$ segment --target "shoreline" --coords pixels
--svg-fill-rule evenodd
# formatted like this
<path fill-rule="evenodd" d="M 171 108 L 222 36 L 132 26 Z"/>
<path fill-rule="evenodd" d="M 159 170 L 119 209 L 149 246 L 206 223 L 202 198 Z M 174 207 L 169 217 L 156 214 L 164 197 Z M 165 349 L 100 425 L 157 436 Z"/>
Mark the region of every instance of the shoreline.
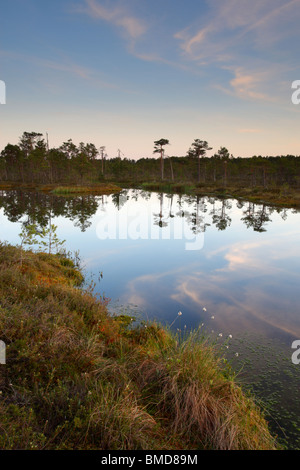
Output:
<path fill-rule="evenodd" d="M 0 182 L 0 190 L 16 190 L 16 189 L 32 191 L 38 191 L 46 193 L 52 193 L 57 195 L 61 195 L 92 194 L 100 195 L 105 194 L 111 194 L 120 192 L 123 189 L 111 182 L 103 183 L 78 185 L 64 184 L 44 184 L 26 183 L 22 183 Z"/>
<path fill-rule="evenodd" d="M 22 250 L 11 245 L 0 243 L 0 294 L 3 301 L 0 311 L 0 339 L 7 344 L 6 364 L 0 366 L 0 408 L 4 433 L 0 435 L 1 449 L 138 450 L 258 450 L 279 448 L 254 398 L 242 390 L 231 369 L 217 350 L 200 331 L 191 332 L 182 341 L 167 328 L 153 322 L 138 322 L 126 315 L 110 316 L 105 299 L 98 299 L 90 288 L 82 286 L 84 279 L 80 270 L 69 257 Z"/>
<path fill-rule="evenodd" d="M 85 195 L 89 194 L 100 195 L 114 194 L 122 191 L 122 189 L 139 189 L 154 192 L 161 192 L 177 194 L 184 194 L 205 197 L 214 197 L 227 199 L 231 198 L 261 204 L 272 205 L 283 208 L 291 208 L 300 209 L 300 191 L 283 188 L 275 188 L 269 189 L 260 187 L 254 188 L 242 188 L 235 186 L 225 188 L 217 185 L 192 185 L 188 183 L 152 182 L 137 183 L 108 181 L 104 183 L 86 184 L 82 185 L 58 184 L 47 185 L 43 184 L 25 183 L 0 182 L 0 190 L 19 190 L 38 191 L 46 193 L 51 193 L 60 196 L 74 195 L 78 194 Z"/>

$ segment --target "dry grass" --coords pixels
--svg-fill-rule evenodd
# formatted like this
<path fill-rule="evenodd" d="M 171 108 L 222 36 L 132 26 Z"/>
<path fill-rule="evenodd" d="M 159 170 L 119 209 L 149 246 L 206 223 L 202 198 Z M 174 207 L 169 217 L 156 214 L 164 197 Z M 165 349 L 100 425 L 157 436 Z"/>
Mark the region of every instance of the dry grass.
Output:
<path fill-rule="evenodd" d="M 85 186 L 60 186 L 56 187 L 51 191 L 55 194 L 60 195 L 84 194 L 90 194 L 90 193 L 102 195 L 103 194 L 110 194 L 121 191 L 121 188 L 112 183 L 102 184 L 93 185 Z"/>
<path fill-rule="evenodd" d="M 195 448 L 228 450 L 239 449 L 266 449 L 275 448 L 275 442 L 271 437 L 264 418 L 252 398 L 246 396 L 235 382 L 232 374 L 213 348 L 199 332 L 194 332 L 182 342 L 168 342 L 153 359 L 143 361 L 138 370 L 140 386 L 146 395 L 151 396 L 157 413 L 167 420 L 170 431 Z"/>
<path fill-rule="evenodd" d="M 78 287 L 83 278 L 70 260 L 56 255 L 25 252 L 22 268 L 19 262 L 20 250 L 0 243 L 0 337 L 7 345 L 7 364 L 0 366 L 0 449 L 107 449 L 111 450 L 190 449 L 274 449 L 276 444 L 259 409 L 251 398 L 244 395 L 221 358 L 210 344 L 197 332 L 180 341 L 166 329 L 154 324 L 141 324 L 133 329 L 130 319 L 125 316 L 113 318 L 108 316 L 105 303 L 96 299 L 90 292 Z"/>

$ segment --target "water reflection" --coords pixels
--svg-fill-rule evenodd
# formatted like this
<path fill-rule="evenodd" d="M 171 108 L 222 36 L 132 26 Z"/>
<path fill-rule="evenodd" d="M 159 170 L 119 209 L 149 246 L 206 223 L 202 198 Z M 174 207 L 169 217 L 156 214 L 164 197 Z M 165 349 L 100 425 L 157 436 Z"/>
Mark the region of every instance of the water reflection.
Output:
<path fill-rule="evenodd" d="M 214 326 L 226 332 L 258 330 L 269 336 L 282 337 L 286 334 L 300 339 L 300 323 L 298 314 L 299 256 L 299 230 L 295 230 L 294 220 L 300 221 L 297 211 L 272 207 L 251 202 L 206 197 L 157 193 L 135 190 L 125 190 L 118 194 L 107 196 L 82 195 L 73 197 L 60 197 L 50 194 L 16 190 L 0 193 L 0 205 L 4 218 L 10 222 L 22 224 L 35 223 L 41 227 L 46 226 L 54 220 L 71 249 L 80 251 L 90 271 L 102 270 L 105 280 L 98 289 L 106 289 L 108 297 L 121 299 L 123 303 L 136 304 L 151 316 L 170 321 L 178 309 L 185 311 L 186 322 L 193 327 L 203 321 L 211 327 L 211 315 L 215 316 Z M 181 238 L 191 239 L 200 235 L 206 236 L 203 248 L 189 254 Z M 113 236 L 99 237 L 99 229 L 115 224 Z M 8 235 L 2 233 L 0 238 L 10 241 Z M 74 225 L 66 230 L 68 220 Z M 138 222 L 132 221 L 136 215 L 139 211 Z M 207 307 L 207 314 L 202 310 Z"/>
<path fill-rule="evenodd" d="M 210 197 L 165 194 L 136 190 L 126 190 L 111 196 L 90 196 L 62 197 L 41 193 L 18 191 L 0 192 L 0 239 L 19 244 L 18 235 L 22 224 L 31 223 L 46 226 L 53 221 L 58 227 L 58 238 L 67 240 L 67 250 L 79 251 L 88 273 L 94 273 L 97 278 L 100 270 L 104 276 L 96 287 L 96 291 L 112 299 L 110 306 L 111 312 L 125 312 L 127 307 L 148 318 L 157 318 L 160 322 L 171 324 L 178 311 L 182 310 L 181 327 L 194 328 L 203 323 L 206 330 L 218 340 L 220 332 L 224 336 L 233 335 L 233 340 L 247 333 L 262 347 L 270 341 L 275 366 L 278 356 L 278 342 L 282 345 L 285 364 L 291 363 L 291 344 L 294 339 L 300 339 L 299 289 L 300 277 L 299 212 L 295 210 L 271 207 L 265 204 Z M 299 429 L 299 377 L 286 387 L 283 371 L 271 372 L 268 368 L 268 375 L 282 386 L 282 407 L 288 406 L 294 410 L 295 430 Z M 190 242 L 202 235 L 204 242 L 200 250 L 188 251 L 184 238 Z M 253 377 L 258 377 L 258 370 L 266 367 L 263 354 L 258 354 Z M 104 225 L 114 227 L 114 236 L 98 237 Z M 243 360 L 247 360 L 245 347 L 235 344 Z M 261 382 L 265 391 L 265 374 Z"/>
<path fill-rule="evenodd" d="M 5 216 L 12 222 L 18 222 L 26 216 L 27 223 L 35 223 L 42 226 L 47 226 L 52 218 L 61 216 L 74 222 L 74 226 L 79 228 L 83 233 L 91 226 L 91 219 L 95 214 L 101 204 L 104 211 L 104 202 L 103 198 L 96 198 L 94 195 L 70 197 L 60 197 L 53 195 L 45 194 L 37 192 L 29 192 L 18 190 L 13 191 L 0 191 L 0 208 L 3 208 Z"/>
<path fill-rule="evenodd" d="M 86 231 L 91 225 L 93 217 L 99 208 L 104 212 L 108 209 L 107 205 L 111 202 L 118 211 L 125 205 L 133 201 L 149 201 L 154 194 L 146 191 L 132 190 L 125 190 L 120 193 L 109 196 L 102 196 L 86 195 L 63 197 L 43 193 L 18 190 L 0 191 L 0 208 L 4 208 L 4 215 L 12 222 L 18 222 L 26 215 L 29 222 L 47 226 L 50 218 L 62 216 L 74 222 L 74 227 L 79 227 L 82 232 Z M 219 231 L 223 231 L 230 227 L 232 220 L 230 213 L 233 205 L 233 200 L 210 197 L 188 196 L 158 193 L 159 208 L 158 212 L 153 212 L 156 225 L 162 228 L 168 226 L 173 218 L 184 218 L 187 225 L 191 227 L 193 233 L 205 232 L 208 226 L 215 225 Z M 294 213 L 298 211 L 281 208 L 277 208 L 251 202 L 234 201 L 237 207 L 242 213 L 241 219 L 246 226 L 258 232 L 263 232 L 267 230 L 268 223 L 272 222 L 271 215 L 275 212 L 281 216 L 282 220 L 286 220 L 289 212 Z"/>

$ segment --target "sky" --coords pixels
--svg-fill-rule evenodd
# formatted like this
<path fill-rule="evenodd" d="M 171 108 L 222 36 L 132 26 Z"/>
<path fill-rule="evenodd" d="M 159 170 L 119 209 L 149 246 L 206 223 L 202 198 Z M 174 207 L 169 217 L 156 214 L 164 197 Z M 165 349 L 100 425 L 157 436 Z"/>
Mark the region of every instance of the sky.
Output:
<path fill-rule="evenodd" d="M 93 142 L 97 147 L 106 146 L 107 157 L 115 157 L 119 148 L 121 155 L 130 158 L 153 157 L 154 140 L 167 139 L 171 142 L 166 149 L 166 155 L 185 155 L 195 138 L 206 140 L 212 149 L 207 155 L 212 155 L 223 145 L 235 156 L 272 155 L 300 154 L 300 106 L 292 102 L 292 83 L 300 78 L 300 0 L 54 0 L 48 2 L 37 0 L 11 0 L 1 4 L 0 57 L 0 79 L 6 85 L 6 104 L 0 104 L 0 151 L 8 143 L 17 144 L 23 131 L 48 133 L 50 147 L 57 147 L 70 138 L 75 144 Z"/>

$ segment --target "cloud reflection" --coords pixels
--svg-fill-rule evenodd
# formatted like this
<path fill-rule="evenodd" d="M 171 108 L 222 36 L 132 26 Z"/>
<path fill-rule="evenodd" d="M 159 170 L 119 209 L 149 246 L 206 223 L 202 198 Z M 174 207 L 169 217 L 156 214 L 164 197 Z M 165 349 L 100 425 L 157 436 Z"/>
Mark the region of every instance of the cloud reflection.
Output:
<path fill-rule="evenodd" d="M 292 267 L 294 258 L 299 258 L 300 248 L 296 248 L 299 235 L 297 231 L 288 233 L 289 246 L 282 248 L 282 236 L 273 237 L 259 241 L 236 243 L 208 253 L 203 263 L 203 268 L 199 270 L 199 263 L 193 262 L 174 271 L 169 271 L 140 276 L 127 283 L 128 301 L 140 303 L 146 308 L 159 311 L 159 303 L 163 297 L 168 301 L 178 305 L 180 309 L 191 312 L 199 312 L 199 320 L 209 323 L 212 315 L 215 317 L 214 324 L 220 331 L 231 333 L 246 331 L 260 332 L 270 336 L 274 335 L 281 336 L 286 333 L 294 337 L 300 337 L 300 325 L 298 311 L 297 285 L 299 285 L 300 275 L 295 266 L 295 273 Z M 203 306 L 207 307 L 207 312 L 203 313 Z"/>

